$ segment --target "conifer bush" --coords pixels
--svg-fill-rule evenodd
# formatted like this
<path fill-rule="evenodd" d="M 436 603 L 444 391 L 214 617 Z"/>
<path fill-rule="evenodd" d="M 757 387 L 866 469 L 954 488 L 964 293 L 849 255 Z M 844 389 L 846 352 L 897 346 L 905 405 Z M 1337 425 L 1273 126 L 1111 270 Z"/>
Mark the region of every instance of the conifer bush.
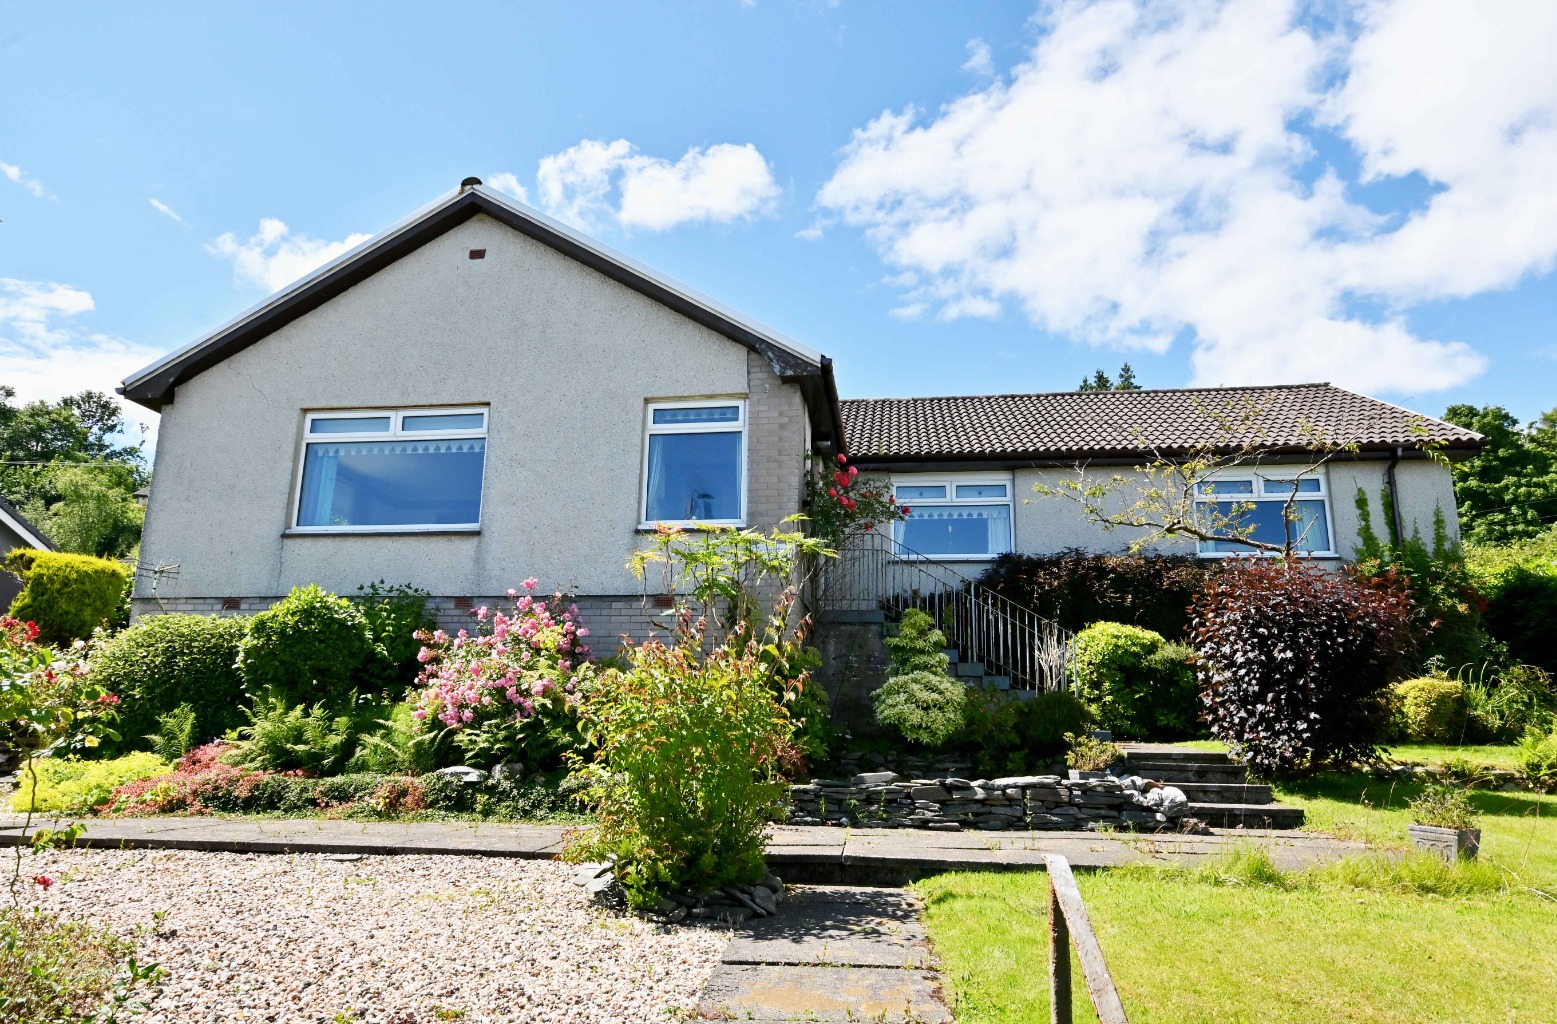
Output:
<path fill-rule="evenodd" d="M 96 628 L 124 621 L 126 595 L 131 581 L 131 569 L 120 562 L 90 556 L 32 549 L 16 549 L 6 557 L 5 568 L 23 580 L 23 588 L 12 603 L 9 614 L 18 621 L 35 623 L 38 630 L 38 642 L 52 646 L 67 646 L 74 640 L 90 638 Z"/>

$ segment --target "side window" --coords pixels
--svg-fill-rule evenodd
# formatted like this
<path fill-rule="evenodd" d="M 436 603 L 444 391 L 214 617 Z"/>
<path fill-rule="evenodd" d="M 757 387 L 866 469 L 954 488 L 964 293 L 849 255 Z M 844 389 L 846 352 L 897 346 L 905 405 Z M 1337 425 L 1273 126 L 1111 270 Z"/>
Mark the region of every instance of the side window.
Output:
<path fill-rule="evenodd" d="M 644 492 L 642 506 L 642 524 L 665 523 L 744 524 L 745 515 L 745 403 L 737 400 L 651 403 L 647 408 L 644 455 Z"/>

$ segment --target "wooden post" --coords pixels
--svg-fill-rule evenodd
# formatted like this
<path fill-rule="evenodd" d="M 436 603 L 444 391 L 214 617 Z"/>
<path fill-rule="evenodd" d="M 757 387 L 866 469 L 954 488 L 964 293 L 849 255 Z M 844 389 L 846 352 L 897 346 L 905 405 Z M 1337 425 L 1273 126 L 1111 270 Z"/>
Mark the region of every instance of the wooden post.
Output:
<path fill-rule="evenodd" d="M 1071 1004 L 1072 1000 L 1069 933 L 1052 874 L 1049 877 L 1049 900 L 1048 909 L 1049 931 L 1049 965 L 1051 996 L 1051 1024 L 1072 1024 Z"/>
<path fill-rule="evenodd" d="M 1050 908 L 1051 922 L 1059 915 L 1074 943 L 1084 982 L 1100 1024 L 1128 1024 L 1126 1015 L 1093 930 L 1069 864 L 1062 855 L 1046 855 L 1044 859 L 1050 885 Z M 1054 1012 L 1059 1013 L 1058 973 L 1052 965 L 1063 959 L 1065 966 L 1065 990 L 1064 1017 L 1053 1017 L 1053 1024 L 1069 1024 L 1069 950 L 1063 947 L 1058 955 L 1052 945 L 1053 938 L 1057 933 L 1051 923 L 1051 977 L 1055 979 Z"/>

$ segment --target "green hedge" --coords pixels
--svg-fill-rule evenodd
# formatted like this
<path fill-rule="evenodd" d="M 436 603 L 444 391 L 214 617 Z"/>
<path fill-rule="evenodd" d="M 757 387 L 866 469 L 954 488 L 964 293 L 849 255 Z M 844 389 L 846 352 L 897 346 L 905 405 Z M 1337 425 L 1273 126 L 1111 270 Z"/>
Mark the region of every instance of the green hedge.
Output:
<path fill-rule="evenodd" d="M 1078 676 L 1078 694 L 1101 726 L 1127 739 L 1178 739 L 1197 734 L 1201 707 L 1198 688 L 1190 662 L 1194 651 L 1181 644 L 1171 644 L 1154 631 L 1115 622 L 1098 622 L 1078 633 L 1074 647 Z"/>
<path fill-rule="evenodd" d="M 131 581 L 131 568 L 116 561 L 89 556 L 31 549 L 16 549 L 6 557 L 5 568 L 22 578 L 24 586 L 11 605 L 9 613 L 14 618 L 35 623 L 39 630 L 39 641 L 52 646 L 64 646 L 77 639 L 87 639 L 98 626 L 109 625 L 122 620 L 126 594 Z"/>
<path fill-rule="evenodd" d="M 355 603 L 314 586 L 294 588 L 285 599 L 253 617 L 236 660 L 247 691 L 254 697 L 268 689 L 285 700 L 288 705 L 311 705 L 321 700 L 334 707 L 351 701 L 358 677 L 371 662 L 388 659 L 381 645 L 374 643 L 366 615 Z"/>
<path fill-rule="evenodd" d="M 1459 681 L 1441 677 L 1429 676 L 1398 682 L 1392 688 L 1395 731 L 1404 738 L 1416 742 L 1456 742 L 1461 740 L 1466 714 L 1465 686 Z"/>
<path fill-rule="evenodd" d="M 188 703 L 197 716 L 194 737 L 197 744 L 218 736 L 244 722 L 241 709 L 245 702 L 242 677 L 235 663 L 250 622 L 246 618 L 171 614 L 147 617 L 96 646 L 90 660 L 91 680 L 119 696 L 121 746 L 142 747 L 146 735 L 158 732 L 158 717 Z"/>
<path fill-rule="evenodd" d="M 1515 565 L 1505 566 L 1479 575 L 1477 586 L 1486 602 L 1481 624 L 1488 634 L 1507 645 L 1511 656 L 1516 661 L 1538 666 L 1557 675 L 1557 567 L 1541 565 Z"/>

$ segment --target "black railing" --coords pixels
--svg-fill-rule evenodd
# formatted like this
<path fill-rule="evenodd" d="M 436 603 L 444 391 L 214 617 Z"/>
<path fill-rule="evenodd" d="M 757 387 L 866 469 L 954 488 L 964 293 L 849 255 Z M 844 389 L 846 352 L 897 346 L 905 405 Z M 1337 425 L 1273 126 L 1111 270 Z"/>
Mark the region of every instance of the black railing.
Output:
<path fill-rule="evenodd" d="M 982 663 L 990 675 L 1008 677 L 1015 689 L 1045 691 L 1074 689 L 1074 680 L 1070 649 L 1071 635 L 1053 622 L 926 555 L 921 554 L 882 534 L 869 533 L 853 537 L 822 565 L 817 594 L 818 610 L 824 613 L 882 611 L 894 622 L 910 607 L 928 611 L 962 657 Z"/>

